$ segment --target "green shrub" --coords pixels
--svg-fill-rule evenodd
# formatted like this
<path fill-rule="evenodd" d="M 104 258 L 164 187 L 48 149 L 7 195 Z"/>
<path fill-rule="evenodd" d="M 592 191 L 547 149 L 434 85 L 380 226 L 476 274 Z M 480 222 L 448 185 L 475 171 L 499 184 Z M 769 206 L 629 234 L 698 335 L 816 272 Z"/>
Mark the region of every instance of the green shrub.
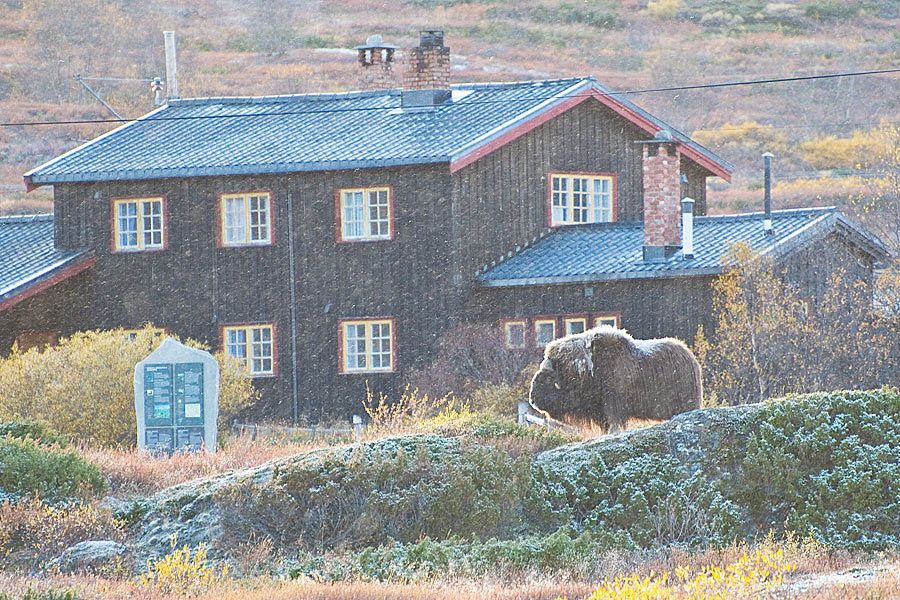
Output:
<path fill-rule="evenodd" d="M 58 434 L 43 423 L 27 421 L 11 421 L 6 423 L 0 422 L 0 437 L 8 437 L 20 439 L 30 438 L 42 445 L 66 445 L 70 442 L 67 437 Z"/>
<path fill-rule="evenodd" d="M 411 543 L 425 536 L 441 540 L 452 534 L 464 538 L 480 535 L 500 535 L 519 523 L 523 493 L 527 489 L 529 461 L 525 456 L 516 461 L 503 451 L 488 447 L 460 444 L 459 440 L 430 435 L 411 435 L 324 451 L 276 470 L 271 483 L 264 485 L 244 484 L 221 494 L 218 499 L 229 533 L 240 539 L 247 539 L 251 532 L 285 545 L 300 545 L 307 548 L 356 548 L 383 544 L 388 539 Z"/>
<path fill-rule="evenodd" d="M 528 535 L 509 540 L 492 539 L 468 541 L 454 536 L 439 542 L 428 537 L 416 543 L 395 543 L 377 548 L 370 548 L 338 558 L 327 559 L 301 552 L 296 563 L 287 569 L 292 578 L 304 576 L 320 581 L 343 581 L 349 579 L 389 581 L 416 581 L 450 577 L 517 576 L 529 571 L 552 573 L 584 574 L 600 551 L 588 532 L 577 536 L 569 527 L 564 527 L 546 536 Z"/>
<path fill-rule="evenodd" d="M 57 501 L 78 496 L 84 492 L 98 494 L 106 490 L 106 481 L 102 478 L 99 468 L 86 462 L 82 457 L 73 451 L 41 448 L 33 439 L 0 438 L 0 491 L 17 496 L 37 495 L 50 501 Z"/>
<path fill-rule="evenodd" d="M 533 467 L 534 484 L 530 506 L 537 520 L 551 526 L 571 525 L 578 531 L 590 532 L 603 548 L 645 548 L 675 544 L 694 546 L 719 545 L 729 543 L 738 535 L 741 516 L 738 506 L 727 499 L 716 486 L 700 472 L 690 474 L 685 466 L 672 456 L 646 453 L 637 450 L 632 456 L 620 461 L 606 460 L 597 454 L 571 470 L 570 465 L 544 461 Z"/>
<path fill-rule="evenodd" d="M 900 394 L 895 388 L 876 391 L 823 393 L 792 397 L 782 402 L 769 402 L 736 438 L 743 443 L 733 445 L 727 457 L 728 462 L 740 466 L 740 478 L 732 478 L 731 496 L 748 510 L 758 529 L 790 530 L 834 547 L 866 550 L 900 545 Z"/>
<path fill-rule="evenodd" d="M 82 332 L 61 340 L 58 346 L 41 351 L 34 349 L 21 353 L 14 350 L 10 356 L 0 360 L 0 419 L 32 419 L 46 424 L 76 440 L 105 445 L 133 446 L 136 441 L 136 425 L 133 381 L 134 367 L 161 343 L 166 335 L 148 325 L 131 340 L 122 330 Z M 219 427 L 226 427 L 238 412 L 258 396 L 246 374 L 244 363 L 218 352 L 216 356 L 220 366 Z M 188 341 L 189 345 L 199 347 L 203 345 Z"/>

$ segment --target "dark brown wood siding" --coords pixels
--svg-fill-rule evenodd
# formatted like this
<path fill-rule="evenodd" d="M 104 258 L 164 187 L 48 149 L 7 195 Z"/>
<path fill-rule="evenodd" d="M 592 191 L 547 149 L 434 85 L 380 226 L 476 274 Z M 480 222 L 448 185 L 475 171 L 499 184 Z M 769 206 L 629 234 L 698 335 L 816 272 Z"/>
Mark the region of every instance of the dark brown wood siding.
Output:
<path fill-rule="evenodd" d="M 643 217 L 643 182 L 642 147 L 634 142 L 652 138 L 646 132 L 598 102 L 588 101 L 554 118 L 453 174 L 452 178 L 455 222 L 460 232 L 455 258 L 460 279 L 471 279 L 476 271 L 548 229 L 548 173 L 610 173 L 616 175 L 617 221 L 640 221 Z M 682 156 L 682 171 L 688 179 L 685 191 L 696 201 L 695 214 L 706 214 L 705 182 L 708 172 Z"/>
<path fill-rule="evenodd" d="M 459 289 L 447 283 L 451 255 L 449 177 L 446 166 L 340 171 L 267 177 L 225 177 L 56 186 L 56 238 L 62 247 L 89 247 L 95 250 L 97 263 L 90 271 L 92 284 L 84 289 L 85 311 L 78 317 L 78 329 L 138 326 L 149 321 L 181 336 L 202 340 L 219 350 L 221 325 L 268 322 L 277 324 L 278 375 L 254 379 L 264 397 L 255 417 L 288 418 L 292 416 L 293 363 L 291 333 L 288 203 L 293 203 L 298 388 L 302 415 L 313 418 L 346 416 L 361 411 L 367 383 L 374 394 L 396 395 L 406 372 L 431 356 L 429 350 L 449 324 L 458 321 Z M 338 375 L 338 319 L 385 316 L 395 318 L 397 372 L 392 374 Z M 116 253 L 110 251 L 110 198 L 123 197 L 166 196 L 168 247 L 160 252 Z M 338 188 L 391 186 L 395 239 L 389 241 L 341 243 L 336 240 L 335 195 Z M 271 190 L 274 202 L 274 245 L 261 247 L 217 248 L 218 197 L 221 193 Z"/>
<path fill-rule="evenodd" d="M 501 319 L 525 317 L 529 320 L 529 340 L 534 341 L 530 321 L 535 317 L 559 316 L 558 331 L 562 331 L 562 317 L 568 315 L 588 315 L 590 327 L 594 316 L 601 314 L 616 314 L 620 316 L 620 325 L 637 338 L 675 337 L 692 344 L 699 324 L 708 331 L 712 324 L 712 308 L 711 277 L 685 277 L 665 279 L 632 279 L 583 284 L 508 287 L 504 288 L 478 288 L 474 295 L 472 319 L 499 324 Z"/>

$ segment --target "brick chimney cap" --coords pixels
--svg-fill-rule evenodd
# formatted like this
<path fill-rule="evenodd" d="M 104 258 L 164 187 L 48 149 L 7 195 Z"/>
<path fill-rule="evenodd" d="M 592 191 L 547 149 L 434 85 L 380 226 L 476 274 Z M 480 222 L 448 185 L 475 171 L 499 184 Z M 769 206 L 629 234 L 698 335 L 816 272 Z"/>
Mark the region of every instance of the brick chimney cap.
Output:
<path fill-rule="evenodd" d="M 422 30 L 420 33 L 420 47 L 439 47 L 443 46 L 443 40 L 444 34 L 443 30 Z"/>

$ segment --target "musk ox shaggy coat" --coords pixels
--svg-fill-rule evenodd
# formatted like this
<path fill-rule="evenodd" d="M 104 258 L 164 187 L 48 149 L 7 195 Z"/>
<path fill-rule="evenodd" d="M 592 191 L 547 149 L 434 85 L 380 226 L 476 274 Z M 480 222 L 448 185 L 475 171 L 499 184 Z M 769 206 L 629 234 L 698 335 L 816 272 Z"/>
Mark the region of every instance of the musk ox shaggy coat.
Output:
<path fill-rule="evenodd" d="M 608 326 L 602 326 L 554 341 L 546 346 L 540 370 L 533 376 L 529 400 L 532 406 L 556 419 L 570 419 L 593 422 L 608 430 L 621 430 L 629 418 L 665 420 L 677 414 L 699 408 L 703 396 L 699 363 L 684 343 L 674 338 L 635 340 L 624 330 Z"/>

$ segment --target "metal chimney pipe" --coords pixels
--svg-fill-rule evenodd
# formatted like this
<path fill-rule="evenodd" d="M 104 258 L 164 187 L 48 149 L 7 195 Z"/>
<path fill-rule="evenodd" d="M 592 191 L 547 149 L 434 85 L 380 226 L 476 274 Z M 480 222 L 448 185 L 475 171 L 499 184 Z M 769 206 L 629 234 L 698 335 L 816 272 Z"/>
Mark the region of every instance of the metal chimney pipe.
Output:
<path fill-rule="evenodd" d="M 175 37 L 175 32 L 171 31 L 164 31 L 166 66 L 166 90 L 168 99 L 175 99 L 180 98 L 178 88 Z"/>
<path fill-rule="evenodd" d="M 682 258 L 686 260 L 694 258 L 693 243 L 693 209 L 695 201 L 689 197 L 685 197 L 681 200 L 682 208 Z"/>
<path fill-rule="evenodd" d="M 765 213 L 763 225 L 765 234 L 770 235 L 774 233 L 771 216 L 771 159 L 775 156 L 769 152 L 767 152 L 762 155 L 764 159 L 764 172 L 765 176 L 764 183 L 765 192 L 764 193 L 764 207 Z"/>

